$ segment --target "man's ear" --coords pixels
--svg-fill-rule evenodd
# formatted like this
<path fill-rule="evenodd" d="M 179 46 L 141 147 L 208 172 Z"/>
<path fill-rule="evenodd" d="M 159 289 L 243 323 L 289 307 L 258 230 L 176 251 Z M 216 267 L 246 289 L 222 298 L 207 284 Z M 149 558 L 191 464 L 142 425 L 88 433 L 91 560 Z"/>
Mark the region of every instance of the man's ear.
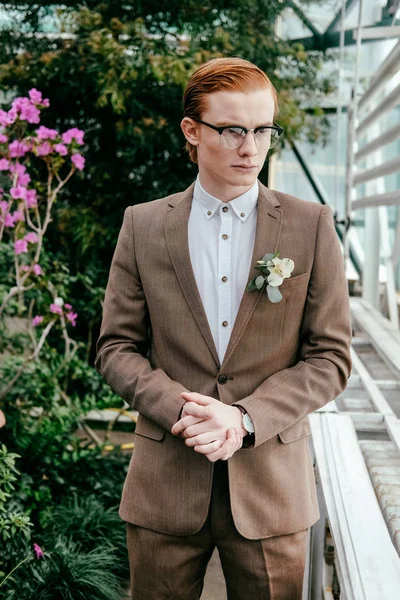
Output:
<path fill-rule="evenodd" d="M 193 146 L 197 146 L 199 143 L 199 129 L 196 124 L 192 119 L 188 117 L 184 117 L 181 122 L 180 125 L 184 135 L 187 141 L 191 143 Z"/>

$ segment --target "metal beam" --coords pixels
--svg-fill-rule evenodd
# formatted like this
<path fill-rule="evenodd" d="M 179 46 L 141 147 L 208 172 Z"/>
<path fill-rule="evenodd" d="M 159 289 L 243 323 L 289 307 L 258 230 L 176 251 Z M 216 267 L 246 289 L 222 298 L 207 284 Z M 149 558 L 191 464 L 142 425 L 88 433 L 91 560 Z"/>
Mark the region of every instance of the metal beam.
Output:
<path fill-rule="evenodd" d="M 399 189 L 394 191 L 385 193 L 384 194 L 372 195 L 357 199 L 352 201 L 352 209 L 355 210 L 366 208 L 381 206 L 400 205 L 400 193 Z"/>
<path fill-rule="evenodd" d="M 375 108 L 372 112 L 368 113 L 364 119 L 359 125 L 356 130 L 356 135 L 358 137 L 386 112 L 388 112 L 394 108 L 399 104 L 400 98 L 400 84 L 389 93 Z"/>
<path fill-rule="evenodd" d="M 336 14 L 334 18 L 328 26 L 324 32 L 325 34 L 331 32 L 335 30 L 341 18 L 341 10 L 339 10 Z M 346 0 L 345 8 L 344 12 L 346 16 L 348 12 L 349 12 L 354 4 L 357 0 Z"/>
<path fill-rule="evenodd" d="M 306 27 L 310 30 L 314 37 L 315 36 L 320 36 L 321 34 L 310 20 L 296 3 L 294 0 L 287 0 L 287 6 L 289 6 L 294 12 Z"/>
<path fill-rule="evenodd" d="M 320 183 L 312 173 L 305 159 L 295 143 L 294 142 L 290 142 L 293 151 L 298 161 L 303 172 L 321 204 L 329 204 L 325 194 L 322 189 L 322 185 Z M 350 246 L 350 259 L 360 278 L 362 275 L 362 268 L 356 255 Z M 343 241 L 343 235 L 342 231 L 335 222 L 335 230 L 340 240 Z"/>
<path fill-rule="evenodd" d="M 385 59 L 371 79 L 368 88 L 361 97 L 358 102 L 359 110 L 362 111 L 364 107 L 388 79 L 392 78 L 399 68 L 400 60 L 400 40 Z"/>
<path fill-rule="evenodd" d="M 355 155 L 355 160 L 356 162 L 386 145 L 394 141 L 400 137 L 400 123 L 392 128 L 386 131 L 380 135 L 363 146 Z"/>
<path fill-rule="evenodd" d="M 330 31 L 321 34 L 318 36 L 310 36 L 285 40 L 291 44 L 302 44 L 306 51 L 317 50 L 325 51 L 329 48 L 339 47 L 340 41 L 340 31 Z M 356 29 L 351 29 L 344 31 L 344 45 L 347 46 L 355 45 L 356 41 L 353 36 Z M 385 19 L 375 24 L 372 27 L 384 27 L 391 26 L 391 19 Z M 362 39 L 363 44 L 382 40 L 386 40 L 386 36 L 381 38 L 373 39 Z"/>
<path fill-rule="evenodd" d="M 370 180 L 400 171 L 400 157 L 396 157 L 396 158 L 381 164 L 375 167 L 361 171 L 357 173 L 353 176 L 353 186 L 355 186 Z"/>

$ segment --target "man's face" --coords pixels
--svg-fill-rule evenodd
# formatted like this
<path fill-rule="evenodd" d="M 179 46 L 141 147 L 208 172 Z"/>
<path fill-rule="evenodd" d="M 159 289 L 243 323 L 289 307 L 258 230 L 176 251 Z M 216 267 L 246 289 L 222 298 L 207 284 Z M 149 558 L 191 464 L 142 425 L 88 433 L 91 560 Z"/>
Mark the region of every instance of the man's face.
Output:
<path fill-rule="evenodd" d="M 192 128 L 188 127 L 185 132 L 194 133 L 194 137 L 188 140 L 197 145 L 199 172 L 201 182 L 210 193 L 224 200 L 228 200 L 242 194 L 253 185 L 264 164 L 269 147 L 265 144 L 257 144 L 254 137 L 253 133 L 249 132 L 239 147 L 231 149 L 223 147 L 220 142 L 220 133 L 202 124 L 192 121 Z M 249 129 L 273 124 L 274 104 L 271 92 L 267 89 L 257 89 L 246 92 L 236 91 L 220 91 L 211 93 L 207 97 L 207 107 L 200 118 L 204 121 L 215 126 L 233 125 L 245 127 Z"/>

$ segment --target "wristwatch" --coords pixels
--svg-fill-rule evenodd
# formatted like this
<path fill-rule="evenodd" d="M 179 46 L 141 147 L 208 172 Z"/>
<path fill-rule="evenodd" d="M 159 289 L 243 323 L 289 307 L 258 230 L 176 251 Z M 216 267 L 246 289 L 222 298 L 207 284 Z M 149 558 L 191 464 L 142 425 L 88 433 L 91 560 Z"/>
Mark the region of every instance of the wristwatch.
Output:
<path fill-rule="evenodd" d="M 255 431 L 254 424 L 250 416 L 243 407 L 237 405 L 233 405 L 236 406 L 242 413 L 242 425 L 245 430 L 246 430 L 248 435 L 253 435 Z"/>

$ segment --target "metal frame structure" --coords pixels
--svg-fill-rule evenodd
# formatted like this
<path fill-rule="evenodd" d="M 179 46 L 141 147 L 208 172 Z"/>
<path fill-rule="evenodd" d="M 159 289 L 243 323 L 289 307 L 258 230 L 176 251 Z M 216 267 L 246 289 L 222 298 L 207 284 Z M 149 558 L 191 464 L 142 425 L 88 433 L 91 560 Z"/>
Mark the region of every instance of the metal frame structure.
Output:
<path fill-rule="evenodd" d="M 346 220 L 350 223 L 353 210 L 366 208 L 366 219 L 365 236 L 367 240 L 363 271 L 363 297 L 373 306 L 379 306 L 379 265 L 381 247 L 386 271 L 386 297 L 389 317 L 394 326 L 399 330 L 399 316 L 395 278 L 398 258 L 397 249 L 400 243 L 400 228 L 397 227 L 393 249 L 390 247 L 388 205 L 400 205 L 400 190 L 386 192 L 384 176 L 400 171 L 400 157 L 387 161 L 382 160 L 382 148 L 400 137 L 400 124 L 382 132 L 378 120 L 400 103 L 400 84 L 396 85 L 400 72 L 400 40 L 373 77 L 367 89 L 360 97 L 357 92 L 357 77 L 355 81 L 352 102 L 348 112 L 349 124 L 349 133 L 346 175 Z M 362 183 L 366 183 L 367 195 L 357 199 L 356 187 Z M 344 241 L 345 258 L 349 260 L 348 237 L 346 229 Z M 356 166 L 365 159 L 367 167 L 361 170 Z M 359 35 L 363 35 L 360 26 Z"/>
<path fill-rule="evenodd" d="M 302 43 L 306 50 L 323 49 L 340 45 L 339 90 L 341 85 L 344 47 L 351 44 L 356 45 L 354 83 L 350 105 L 342 108 L 340 97 L 337 105 L 336 160 L 336 193 L 330 204 L 333 209 L 337 233 L 342 241 L 347 274 L 353 266 L 362 280 L 364 297 L 372 306 L 379 307 L 389 317 L 396 329 L 400 328 L 398 301 L 395 278 L 400 252 L 400 218 L 398 219 L 394 242 L 391 247 L 387 206 L 400 205 L 400 190 L 386 191 L 384 177 L 400 171 L 400 157 L 384 162 L 381 155 L 383 147 L 400 138 L 400 123 L 386 131 L 381 131 L 379 118 L 400 104 L 400 42 L 393 48 L 371 80 L 368 88 L 363 94 L 359 94 L 359 63 L 362 44 L 400 36 L 400 26 L 395 24 L 396 18 L 400 11 L 400 0 L 389 0 L 382 10 L 381 19 L 372 26 L 363 27 L 363 0 L 342 0 L 341 8 L 324 32 L 320 33 L 304 12 L 297 0 L 291 0 L 290 7 L 311 33 L 310 37 L 292 39 L 292 43 Z M 339 220 L 337 209 L 339 194 L 338 174 L 339 154 L 339 117 L 343 110 L 348 114 L 348 132 L 345 187 L 345 215 Z M 292 143 L 292 150 L 303 172 L 313 189 L 319 201 L 323 204 L 329 202 L 320 184 L 297 145 Z M 352 229 L 354 211 L 366 207 L 365 222 L 366 242 L 363 249 L 359 242 L 356 230 Z M 345 17 L 358 2 L 358 27 L 345 30 Z M 356 198 L 356 187 L 364 182 L 368 195 Z M 384 298 L 380 298 L 380 282 L 385 280 Z M 367 167 L 361 170 L 359 166 L 361 161 L 366 161 Z M 379 264 L 381 255 L 385 264 Z M 340 25 L 340 31 L 333 31 Z"/>

